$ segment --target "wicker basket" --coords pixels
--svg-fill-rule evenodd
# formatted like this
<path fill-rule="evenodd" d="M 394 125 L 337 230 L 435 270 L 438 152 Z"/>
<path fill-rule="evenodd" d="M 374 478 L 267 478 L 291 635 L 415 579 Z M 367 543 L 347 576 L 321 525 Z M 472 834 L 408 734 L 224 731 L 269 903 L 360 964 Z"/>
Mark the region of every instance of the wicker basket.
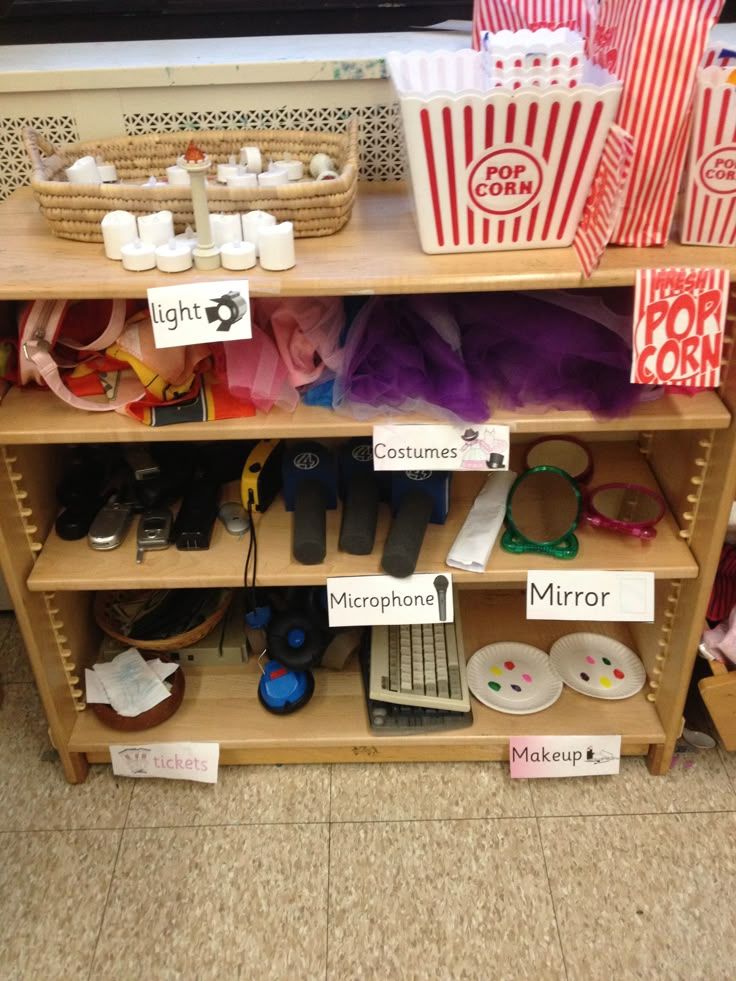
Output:
<path fill-rule="evenodd" d="M 205 637 L 223 617 L 229 605 L 232 594 L 232 590 L 222 589 L 216 597 L 214 608 L 204 620 L 188 631 L 162 639 L 137 639 L 129 631 L 135 627 L 135 623 L 131 623 L 131 610 L 142 609 L 156 591 L 147 590 L 103 591 L 97 593 L 94 602 L 94 614 L 97 624 L 106 634 L 123 643 L 141 650 L 165 651 L 177 651 L 193 644 Z M 121 613 L 121 607 L 125 607 L 125 614 Z"/>
<path fill-rule="evenodd" d="M 217 163 L 225 163 L 245 145 L 259 146 L 264 159 L 283 159 L 286 154 L 308 167 L 312 155 L 324 151 L 335 161 L 339 177 L 328 181 L 305 180 L 271 188 L 229 188 L 218 185 L 208 186 L 210 213 L 235 213 L 258 209 L 272 214 L 280 221 L 293 221 L 295 237 L 318 237 L 335 233 L 348 222 L 357 188 L 358 166 L 358 121 L 352 117 L 345 133 L 263 130 L 184 131 L 77 143 L 58 151 L 34 130 L 26 127 L 22 136 L 33 166 L 31 185 L 41 210 L 56 236 L 79 241 L 102 242 L 100 222 L 107 212 L 125 210 L 138 216 L 165 210 L 172 212 L 177 233 L 194 224 L 190 189 L 184 186 L 125 184 L 69 184 L 64 171 L 79 157 L 90 154 L 115 165 L 120 181 L 145 181 L 151 176 L 165 178 L 165 168 L 174 164 L 192 140 L 212 159 L 214 175 Z"/>

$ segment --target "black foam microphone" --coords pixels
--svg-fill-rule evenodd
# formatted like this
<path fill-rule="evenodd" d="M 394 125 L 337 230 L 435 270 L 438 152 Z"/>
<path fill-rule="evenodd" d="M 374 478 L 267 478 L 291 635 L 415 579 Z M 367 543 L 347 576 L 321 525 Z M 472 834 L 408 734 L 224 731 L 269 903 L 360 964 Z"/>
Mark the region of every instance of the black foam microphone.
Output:
<path fill-rule="evenodd" d="M 366 555 L 372 552 L 375 539 L 379 498 L 379 485 L 373 466 L 372 441 L 370 437 L 357 437 L 342 446 L 339 455 L 339 483 L 343 504 L 342 521 L 339 539 L 339 548 L 349 554 Z"/>
<path fill-rule="evenodd" d="M 294 498 L 293 557 L 302 564 L 313 565 L 323 562 L 326 554 L 326 521 L 327 499 L 326 493 L 321 483 L 315 480 L 307 480 L 297 485 Z"/>
<path fill-rule="evenodd" d="M 417 489 L 405 495 L 393 519 L 384 547 L 381 565 L 386 573 L 393 576 L 403 578 L 414 573 L 426 530 L 433 508 L 433 500 L 430 494 Z"/>
<path fill-rule="evenodd" d="M 291 445 L 283 460 L 284 499 L 286 508 L 294 513 L 292 554 L 294 558 L 302 564 L 313 565 L 323 562 L 326 554 L 326 510 L 336 508 L 336 491 L 337 477 L 334 456 L 326 447 L 315 441 L 307 441 Z"/>

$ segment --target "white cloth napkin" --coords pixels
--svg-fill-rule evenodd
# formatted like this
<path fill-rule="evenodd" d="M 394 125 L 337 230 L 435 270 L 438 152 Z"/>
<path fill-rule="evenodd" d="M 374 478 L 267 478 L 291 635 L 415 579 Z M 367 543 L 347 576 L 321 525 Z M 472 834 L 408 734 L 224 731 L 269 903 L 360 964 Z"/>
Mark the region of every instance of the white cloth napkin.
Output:
<path fill-rule="evenodd" d="M 481 573 L 485 571 L 492 549 L 504 519 L 508 494 L 517 474 L 511 470 L 489 474 L 483 487 L 477 496 L 446 558 L 446 565 L 467 571 Z"/>

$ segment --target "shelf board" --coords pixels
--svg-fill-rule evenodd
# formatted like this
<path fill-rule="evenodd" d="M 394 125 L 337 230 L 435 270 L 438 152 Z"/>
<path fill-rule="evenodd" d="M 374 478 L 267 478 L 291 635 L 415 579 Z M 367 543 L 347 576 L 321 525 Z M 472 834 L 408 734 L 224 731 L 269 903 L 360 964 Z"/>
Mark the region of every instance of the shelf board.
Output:
<path fill-rule="evenodd" d="M 584 280 L 573 248 L 437 255 L 422 254 L 412 215 L 412 198 L 404 183 L 378 184 L 361 183 L 350 223 L 334 236 L 297 240 L 297 267 L 282 274 L 253 269 L 243 278 L 225 270 L 190 272 L 174 277 L 157 271 L 136 273 L 123 270 L 120 264 L 105 258 L 102 245 L 55 238 L 35 204 L 30 187 L 15 192 L 0 207 L 0 299 L 28 299 L 46 297 L 145 297 L 148 288 L 178 284 L 247 278 L 252 296 L 359 295 L 613 286 L 632 285 L 638 268 L 679 266 L 726 266 L 736 273 L 734 250 L 669 243 L 663 247 L 641 249 L 610 247 L 590 279 Z"/>
<path fill-rule="evenodd" d="M 437 423 L 437 419 L 424 416 L 382 416 L 363 421 L 328 409 L 300 404 L 293 413 L 277 409 L 248 418 L 198 423 L 185 423 L 157 428 L 151 428 L 118 413 L 86 413 L 64 404 L 50 392 L 37 389 L 12 389 L 5 397 L 0 408 L 0 442 L 8 445 L 83 442 L 169 442 L 263 438 L 324 438 L 371 434 L 375 423 Z M 597 417 L 585 410 L 556 410 L 537 405 L 517 410 L 497 410 L 492 413 L 492 423 L 510 426 L 512 433 L 607 433 L 661 430 L 726 429 L 730 423 L 730 413 L 715 391 L 705 391 L 694 395 L 666 394 L 657 400 L 636 404 L 628 415 L 611 418 Z"/>
<path fill-rule="evenodd" d="M 495 712 L 472 699 L 474 722 L 468 729 L 401 737 L 374 735 L 368 725 L 361 675 L 355 658 L 342 672 L 316 670 L 316 692 L 308 706 L 292 715 L 279 717 L 266 713 L 257 700 L 258 665 L 252 660 L 241 667 L 185 668 L 187 687 L 184 701 L 177 715 L 151 732 L 120 734 L 103 726 L 89 709 L 80 714 L 70 738 L 69 751 L 88 753 L 94 762 L 109 759 L 108 746 L 124 740 L 127 745 L 182 741 L 212 741 L 220 744 L 221 762 L 299 762 L 462 759 L 469 760 L 507 759 L 509 737 L 513 735 L 621 735 L 623 753 L 643 754 L 650 745 L 664 742 L 664 733 L 654 705 L 647 698 L 647 687 L 631 698 L 619 701 L 590 698 L 565 688 L 559 700 L 545 711 L 521 717 Z M 559 636 L 582 629 L 611 636 L 632 647 L 626 625 L 524 620 L 523 594 L 464 593 L 461 600 L 466 657 L 485 644 L 513 639 L 547 650 Z"/>
<path fill-rule="evenodd" d="M 31 591 L 159 588 L 163 581 L 170 587 L 242 586 L 247 543 L 228 534 L 217 522 L 209 551 L 196 552 L 169 550 L 147 553 L 139 566 L 135 560 L 135 535 L 131 531 L 121 547 L 111 552 L 92 551 L 85 541 L 67 542 L 50 533 L 29 577 L 28 587 Z M 370 556 L 354 556 L 338 551 L 340 511 L 327 512 L 327 557 L 324 563 L 308 567 L 295 562 L 287 552 L 291 542 L 292 518 L 278 498 L 266 514 L 256 516 L 258 540 L 258 580 L 260 584 L 281 585 L 324 584 L 326 577 L 380 574 L 380 557 L 389 526 L 388 506 L 382 506 L 374 551 Z M 696 578 L 699 569 L 671 514 L 667 513 L 658 526 L 655 540 L 644 543 L 632 537 L 581 526 L 578 533 L 580 549 L 575 561 L 562 563 L 566 569 L 645 569 L 654 571 L 656 578 Z M 434 572 L 445 567 L 446 556 L 484 480 L 484 474 L 460 473 L 454 475 L 451 506 L 446 525 L 429 525 L 416 572 Z M 651 470 L 634 443 L 613 441 L 594 444 L 594 485 L 619 480 L 624 473 L 628 481 L 657 489 Z M 454 581 L 475 584 L 525 582 L 528 569 L 560 569 L 560 560 L 547 557 L 505 553 L 496 542 L 486 572 L 481 575 L 452 569 Z"/>

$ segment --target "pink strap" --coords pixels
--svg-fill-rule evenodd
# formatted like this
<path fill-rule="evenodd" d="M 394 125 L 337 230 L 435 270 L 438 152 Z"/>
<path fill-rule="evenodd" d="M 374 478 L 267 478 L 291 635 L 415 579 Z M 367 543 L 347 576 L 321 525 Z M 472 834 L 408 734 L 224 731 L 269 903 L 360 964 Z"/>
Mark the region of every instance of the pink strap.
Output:
<path fill-rule="evenodd" d="M 103 350 L 116 341 L 122 332 L 126 321 L 126 301 L 114 298 L 108 324 L 98 338 L 86 345 L 82 345 L 70 339 L 60 336 L 57 341 L 68 348 L 80 351 L 90 350 L 94 351 Z"/>
<path fill-rule="evenodd" d="M 121 384 L 122 395 L 117 399 L 102 403 L 77 396 L 64 385 L 57 364 L 49 352 L 47 342 L 31 342 L 24 343 L 24 354 L 32 362 L 47 385 L 61 400 L 74 407 L 88 411 L 112 411 L 123 407 L 133 401 L 139 400 L 146 394 L 142 386 L 131 379 Z"/>

